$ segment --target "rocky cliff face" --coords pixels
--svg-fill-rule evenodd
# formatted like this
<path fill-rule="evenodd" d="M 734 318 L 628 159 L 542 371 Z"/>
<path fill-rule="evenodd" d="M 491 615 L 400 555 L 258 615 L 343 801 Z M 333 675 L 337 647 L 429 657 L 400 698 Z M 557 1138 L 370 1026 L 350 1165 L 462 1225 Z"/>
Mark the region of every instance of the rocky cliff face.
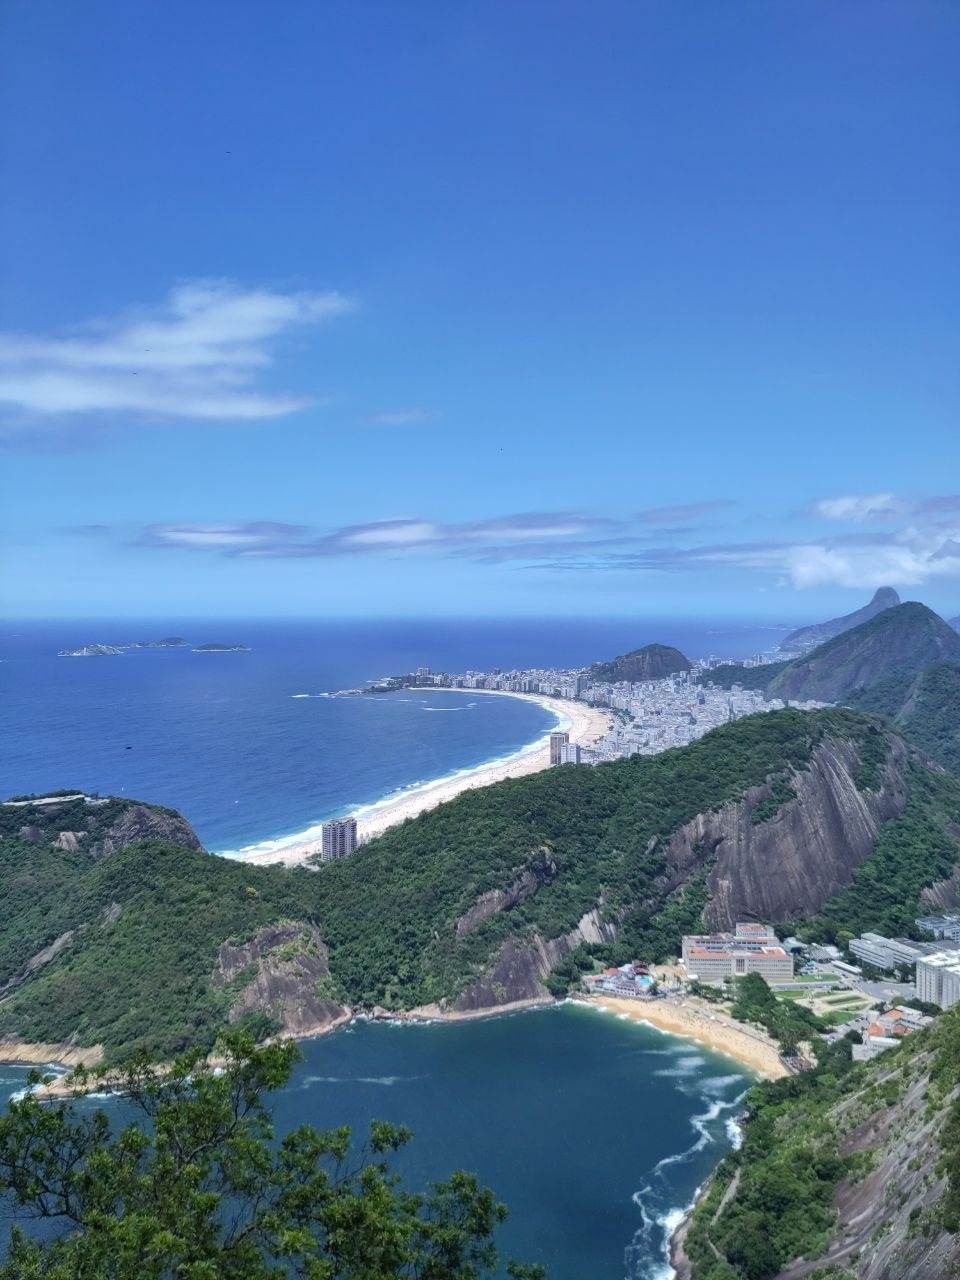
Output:
<path fill-rule="evenodd" d="M 835 1185 L 831 1201 L 835 1220 L 816 1256 L 794 1259 L 775 1273 L 764 1271 L 770 1280 L 943 1280 L 960 1274 L 960 1236 L 944 1228 L 941 1203 L 949 1187 L 950 1160 L 944 1165 L 944 1143 L 958 1096 L 955 1068 L 945 1082 L 937 1044 L 946 1029 L 942 1020 L 914 1042 L 889 1051 L 859 1069 L 853 1089 L 824 1109 L 823 1120 L 809 1136 L 811 1157 L 860 1157 L 852 1171 Z M 710 1231 L 724 1212 L 742 1213 L 740 1173 L 735 1172 L 714 1212 L 705 1212 L 711 1182 L 701 1192 L 700 1224 Z M 678 1280 L 700 1280 L 704 1265 L 694 1265 L 687 1252 L 691 1227 L 689 1217 L 672 1238 L 671 1259 Z M 790 1103 L 784 1107 L 779 1124 L 791 1124 Z M 730 1279 L 748 1274 L 728 1263 Z M 722 1228 L 713 1238 L 725 1240 Z"/>
<path fill-rule="evenodd" d="M 892 738 L 879 789 L 862 791 L 854 780 L 861 761 L 852 742 L 825 737 L 816 747 L 807 766 L 788 775 L 793 793 L 769 819 L 757 821 L 754 813 L 772 796 L 771 783 L 749 789 L 740 801 L 701 815 L 661 839 L 666 858 L 655 896 L 641 906 L 655 911 L 669 894 L 708 871 L 705 923 L 709 929 L 728 929 L 742 919 L 784 920 L 813 912 L 849 885 L 854 870 L 868 857 L 883 826 L 903 813 L 909 798 L 909 753 L 901 739 Z M 452 1007 L 458 1012 L 474 1012 L 507 1004 L 550 998 L 544 981 L 551 970 L 582 944 L 615 941 L 622 918 L 608 916 L 601 901 L 568 932 L 552 939 L 536 935 L 506 939 L 488 971 L 462 992 Z M 458 931 L 509 908 L 550 879 L 526 871 L 507 891 L 487 892 L 457 925 Z"/>
<path fill-rule="evenodd" d="M 550 882 L 557 874 L 557 868 L 549 849 L 542 849 L 540 859 L 524 870 L 516 880 L 505 890 L 493 889 L 482 894 L 471 908 L 457 920 L 456 929 L 457 936 L 465 936 L 472 932 L 488 918 L 511 908 L 537 892 L 541 885 Z"/>
<path fill-rule="evenodd" d="M 616 940 L 617 926 L 614 922 L 604 921 L 599 908 L 584 915 L 573 930 L 553 939 L 545 939 L 536 933 L 528 940 L 510 938 L 503 944 L 491 969 L 483 977 L 466 988 L 452 1005 L 455 1012 L 475 1012 L 505 1005 L 551 999 L 544 980 L 551 970 L 575 950 L 582 943 L 597 943 Z"/>
<path fill-rule="evenodd" d="M 796 796 L 782 804 L 774 817 L 756 824 L 753 812 L 772 794 L 769 785 L 751 789 L 740 802 L 700 816 L 669 838 L 668 865 L 678 883 L 714 858 L 708 881 L 709 900 L 703 916 L 708 929 L 731 929 L 738 919 L 786 920 L 801 913 L 813 913 L 850 883 L 852 873 L 869 854 L 884 824 L 903 813 L 910 795 L 906 780 L 908 757 L 903 743 L 894 739 L 879 791 L 861 791 L 853 780 L 860 761 L 852 743 L 826 739 L 816 748 L 808 767 L 788 777 Z"/>
<path fill-rule="evenodd" d="M 263 1013 L 277 1021 L 280 1034 L 301 1037 L 329 1030 L 350 1017 L 350 1011 L 324 994 L 329 978 L 327 952 L 317 927 L 305 921 L 266 926 L 248 942 L 236 945 L 226 942 L 220 947 L 217 965 L 210 979 L 215 989 L 239 987 L 227 1019 L 233 1024 L 246 1014 Z"/>
<path fill-rule="evenodd" d="M 100 848 L 105 855 L 124 848 L 138 840 L 150 839 L 167 840 L 187 848 L 201 851 L 203 846 L 190 824 L 176 812 L 147 805 L 132 802 L 104 832 L 100 841 Z"/>

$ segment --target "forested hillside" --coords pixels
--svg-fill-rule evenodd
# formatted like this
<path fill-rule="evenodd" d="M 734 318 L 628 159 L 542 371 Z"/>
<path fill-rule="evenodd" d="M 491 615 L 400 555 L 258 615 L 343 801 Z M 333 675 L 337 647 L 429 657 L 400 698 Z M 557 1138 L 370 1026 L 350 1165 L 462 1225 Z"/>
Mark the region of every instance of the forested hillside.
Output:
<path fill-rule="evenodd" d="M 945 1280 L 960 1268 L 960 1102 L 960 1009 L 952 1009 L 929 1028 L 868 1063 L 853 1064 L 847 1039 L 829 1048 L 820 1041 L 818 1068 L 802 1075 L 756 1086 L 748 1095 L 744 1146 L 723 1159 L 674 1249 L 679 1280 L 927 1280 Z"/>
<path fill-rule="evenodd" d="M 735 684 L 762 691 L 771 698 L 836 702 L 889 717 L 900 731 L 927 756 L 955 772 L 960 771 L 960 638 L 950 624 L 921 604 L 909 603 L 891 608 L 819 645 L 798 659 L 754 667 L 726 665 L 703 674 L 700 679 L 728 689 Z"/>
<path fill-rule="evenodd" d="M 960 783 L 922 767 L 898 737 L 874 718 L 841 709 L 806 714 L 790 710 L 741 719 L 680 750 L 598 766 L 555 769 L 474 791 L 388 832 L 347 859 L 318 869 L 249 868 L 164 839 L 137 840 L 108 853 L 102 835 L 135 807 L 123 800 L 77 812 L 58 805 L 3 810 L 7 830 L 0 844 L 0 1035 L 36 1042 L 102 1045 L 108 1057 L 142 1046 L 159 1055 L 196 1041 L 210 1043 L 226 1019 L 243 1021 L 260 1035 L 275 1028 L 301 1034 L 333 1023 L 351 1007 L 483 1009 L 562 992 L 590 957 L 656 959 L 675 951 L 680 934 L 702 924 L 724 927 L 740 916 L 807 922 L 824 933 L 885 923 L 905 928 L 923 887 L 951 876 L 960 848 L 947 829 L 960 818 Z M 76 847 L 62 847 L 63 822 L 87 831 Z"/>

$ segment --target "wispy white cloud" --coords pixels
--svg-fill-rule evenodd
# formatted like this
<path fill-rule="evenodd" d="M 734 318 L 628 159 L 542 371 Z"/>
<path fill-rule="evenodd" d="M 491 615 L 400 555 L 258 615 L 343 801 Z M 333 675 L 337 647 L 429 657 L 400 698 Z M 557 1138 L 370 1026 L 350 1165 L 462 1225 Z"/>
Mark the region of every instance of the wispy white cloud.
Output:
<path fill-rule="evenodd" d="M 158 548 L 178 548 L 256 558 L 302 558 L 401 553 L 428 550 L 447 552 L 474 549 L 478 555 L 501 543 L 532 547 L 569 540 L 614 525 L 612 521 L 578 512 L 539 512 L 518 514 L 450 525 L 422 517 L 401 517 L 345 526 L 318 535 L 304 526 L 274 521 L 230 523 L 198 522 L 152 524 L 143 530 L 137 539 L 138 544 Z"/>
<path fill-rule="evenodd" d="M 422 409 L 412 408 L 383 411 L 364 416 L 361 421 L 367 424 L 384 426 L 415 425 L 429 421 L 437 416 L 435 412 Z"/>
<path fill-rule="evenodd" d="M 873 494 L 857 494 L 821 499 L 813 504 L 813 513 L 826 519 L 864 522 L 887 518 L 902 514 L 904 508 L 901 500 L 894 493 L 877 493 Z"/>
<path fill-rule="evenodd" d="M 154 524 L 145 529 L 138 540 L 140 544 L 155 547 L 232 552 L 271 545 L 284 540 L 300 537 L 305 531 L 303 526 L 271 521 L 240 523 L 186 523 Z"/>
<path fill-rule="evenodd" d="M 730 569 L 769 574 L 781 583 L 800 589 L 831 585 L 862 589 L 890 585 L 900 587 L 917 586 L 934 579 L 960 577 L 960 526 L 953 528 L 922 529 L 914 527 L 890 533 L 797 542 L 766 541 L 688 546 L 652 547 L 635 551 L 612 551 L 597 555 L 567 550 L 553 562 L 546 561 L 546 566 L 564 570 L 596 571 L 601 570 L 673 572 Z"/>
<path fill-rule="evenodd" d="M 235 282 L 202 280 L 178 284 L 161 307 L 151 311 L 140 309 L 111 319 L 96 321 L 71 337 L 47 337 L 10 333 L 0 334 L 0 404 L 33 419 L 79 415 L 126 414 L 208 420 L 246 420 L 278 417 L 306 406 L 307 399 L 260 389 L 255 381 L 272 362 L 277 341 L 294 329 L 333 318 L 350 309 L 351 301 L 338 292 L 287 293 L 245 288 Z"/>
<path fill-rule="evenodd" d="M 827 519 L 860 523 L 879 522 L 900 518 L 912 518 L 925 522 L 935 516 L 949 516 L 960 512 L 960 494 L 939 495 L 922 498 L 909 497 L 888 492 L 871 494 L 855 494 L 821 499 L 814 503 L 812 509 L 813 514 Z"/>

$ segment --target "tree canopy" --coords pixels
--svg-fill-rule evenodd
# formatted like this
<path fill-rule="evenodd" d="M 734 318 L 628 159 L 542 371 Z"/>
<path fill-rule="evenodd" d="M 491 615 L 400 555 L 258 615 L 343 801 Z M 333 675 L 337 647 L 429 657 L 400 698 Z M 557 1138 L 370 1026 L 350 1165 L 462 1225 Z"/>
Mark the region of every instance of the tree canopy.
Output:
<path fill-rule="evenodd" d="M 190 1052 L 162 1071 L 144 1057 L 106 1079 L 77 1072 L 73 1098 L 52 1104 L 27 1094 L 0 1119 L 0 1195 L 14 1202 L 18 1215 L 47 1220 L 43 1240 L 14 1226 L 6 1258 L 0 1262 L 0 1280 L 323 1280 L 480 1280 L 495 1273 L 498 1261 L 493 1235 L 507 1209 L 472 1174 L 460 1171 L 418 1193 L 407 1189 L 390 1166 L 390 1156 L 413 1137 L 407 1129 L 375 1120 L 366 1143 L 355 1146 L 349 1127 L 323 1132 L 305 1124 L 277 1139 L 267 1103 L 268 1094 L 287 1083 L 299 1050 L 288 1040 L 257 1049 L 249 1036 L 236 1032 L 225 1041 L 223 1065 L 214 1067 L 202 1049 Z M 92 1112 L 77 1102 L 93 1087 L 123 1093 L 134 1118 L 119 1128 L 102 1109 Z M 506 1273 L 518 1280 L 544 1280 L 544 1268 L 510 1263 Z"/>

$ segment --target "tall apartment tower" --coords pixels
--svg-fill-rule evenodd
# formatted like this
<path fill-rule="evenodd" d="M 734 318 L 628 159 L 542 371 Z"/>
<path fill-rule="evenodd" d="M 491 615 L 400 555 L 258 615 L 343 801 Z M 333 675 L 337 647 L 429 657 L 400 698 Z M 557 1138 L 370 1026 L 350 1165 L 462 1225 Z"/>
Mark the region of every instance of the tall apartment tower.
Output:
<path fill-rule="evenodd" d="M 581 764 L 581 749 L 579 745 L 567 743 L 561 746 L 558 764 Z"/>
<path fill-rule="evenodd" d="M 557 765 L 561 763 L 561 752 L 563 747 L 569 745 L 569 733 L 561 731 L 557 731 L 550 734 L 550 765 Z"/>
<path fill-rule="evenodd" d="M 357 846 L 357 823 L 355 818 L 348 817 L 327 822 L 322 825 L 321 840 L 321 862 L 327 862 L 341 858 L 353 852 Z"/>

